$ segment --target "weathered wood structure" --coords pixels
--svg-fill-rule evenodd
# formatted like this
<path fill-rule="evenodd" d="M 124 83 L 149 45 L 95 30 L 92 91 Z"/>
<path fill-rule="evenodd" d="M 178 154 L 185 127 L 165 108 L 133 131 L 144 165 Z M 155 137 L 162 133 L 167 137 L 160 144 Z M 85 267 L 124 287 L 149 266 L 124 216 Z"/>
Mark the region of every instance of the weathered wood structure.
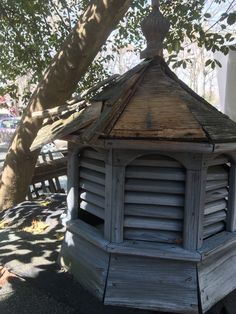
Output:
<path fill-rule="evenodd" d="M 143 53 L 144 61 L 120 77 L 116 77 L 99 87 L 90 98 L 90 104 L 77 111 L 73 119 L 66 116 L 52 123 L 48 122 L 41 131 L 33 144 L 32 149 L 53 138 L 62 136 L 69 141 L 68 172 L 68 200 L 67 229 L 61 252 L 61 263 L 71 271 L 81 284 L 107 304 L 126 306 L 180 313 L 204 313 L 236 287 L 236 124 L 192 91 L 173 74 L 161 56 L 161 43 L 169 25 L 159 11 L 158 4 L 154 2 L 153 10 L 143 24 L 148 43 L 147 48 Z M 152 36 L 159 36 L 156 42 Z"/>

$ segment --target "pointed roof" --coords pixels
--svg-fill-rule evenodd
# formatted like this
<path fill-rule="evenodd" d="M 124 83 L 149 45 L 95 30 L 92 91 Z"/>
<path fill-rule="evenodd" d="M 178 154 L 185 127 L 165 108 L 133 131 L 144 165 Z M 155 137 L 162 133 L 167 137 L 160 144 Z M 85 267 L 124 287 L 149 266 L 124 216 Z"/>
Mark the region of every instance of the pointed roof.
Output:
<path fill-rule="evenodd" d="M 100 92 L 95 92 L 94 96 L 90 98 L 91 105 L 75 113 L 63 120 L 58 118 L 54 122 L 50 121 L 40 130 L 32 146 L 33 150 L 39 146 L 57 138 L 62 138 L 70 134 L 77 134 L 82 143 L 95 143 L 98 138 L 115 139 L 148 139 L 162 141 L 198 142 L 206 142 L 211 144 L 232 142 L 236 142 L 236 123 L 223 114 L 194 92 L 173 73 L 165 62 L 161 56 L 144 61 L 123 75 L 112 80 L 109 84 L 105 84 Z"/>
<path fill-rule="evenodd" d="M 216 143 L 221 142 L 229 142 L 236 141 L 236 123 L 223 114 L 194 92 L 173 73 L 165 62 L 161 57 L 156 57 L 145 61 L 119 78 L 115 84 L 107 87 L 93 98 L 94 101 L 102 101 L 104 105 L 103 110 L 98 120 L 87 130 L 82 134 L 82 138 L 86 141 L 90 141 L 98 137 L 98 134 L 104 138 L 143 139 L 147 138 L 151 139 L 202 142 Z"/>
<path fill-rule="evenodd" d="M 69 108 L 67 114 L 50 121 L 40 130 L 31 148 L 35 149 L 51 140 L 64 137 L 70 134 L 76 134 L 81 143 L 95 144 L 98 138 L 108 139 L 143 140 L 147 139 L 159 141 L 191 142 L 216 144 L 217 143 L 236 142 L 236 123 L 220 112 L 188 87 L 172 72 L 162 57 L 162 44 L 165 36 L 169 29 L 169 23 L 159 10 L 159 0 L 152 0 L 152 10 L 142 23 L 142 29 L 147 40 L 147 47 L 140 55 L 147 58 L 135 67 L 121 76 L 112 78 L 92 89 L 94 96 L 88 93 L 82 105 L 73 105 L 74 114 Z M 69 110 L 71 116 L 67 117 Z"/>

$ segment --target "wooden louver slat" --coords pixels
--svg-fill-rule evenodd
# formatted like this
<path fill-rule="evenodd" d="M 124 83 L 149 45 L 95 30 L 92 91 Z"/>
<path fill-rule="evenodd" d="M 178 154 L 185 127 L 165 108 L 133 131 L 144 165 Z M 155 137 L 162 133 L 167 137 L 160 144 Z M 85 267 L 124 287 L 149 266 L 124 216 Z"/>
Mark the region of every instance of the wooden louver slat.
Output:
<path fill-rule="evenodd" d="M 86 148 L 88 149 L 83 150 L 80 156 L 79 179 L 79 199 L 80 211 L 91 214 L 96 217 L 104 220 L 105 192 L 105 167 L 104 156 L 94 150 Z"/>
<path fill-rule="evenodd" d="M 124 226 L 124 239 L 181 244 L 182 240 L 184 208 L 185 198 L 185 169 L 175 160 L 168 157 L 156 155 L 144 156 L 133 161 L 126 167 L 125 182 Z"/>
<path fill-rule="evenodd" d="M 218 157 L 212 161 L 208 169 L 207 175 L 206 192 L 205 206 L 204 210 L 203 231 L 203 237 L 206 238 L 225 230 L 226 226 L 227 210 L 227 204 L 229 189 L 228 190 L 229 174 L 229 169 L 228 160 L 224 157 Z M 220 165 L 218 161 L 224 161 L 225 163 Z"/>

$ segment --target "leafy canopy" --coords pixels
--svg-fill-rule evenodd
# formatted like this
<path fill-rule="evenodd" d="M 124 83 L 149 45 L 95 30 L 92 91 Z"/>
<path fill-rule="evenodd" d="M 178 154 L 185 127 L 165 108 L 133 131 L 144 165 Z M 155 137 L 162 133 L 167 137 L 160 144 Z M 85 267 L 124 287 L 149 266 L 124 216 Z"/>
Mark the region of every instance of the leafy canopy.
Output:
<path fill-rule="evenodd" d="M 75 23 L 88 4 L 90 0 L 0 0 L 0 41 L 1 45 L 0 64 L 0 90 L 8 80 L 15 80 L 17 76 L 21 76 L 30 72 L 32 76 L 32 82 L 37 82 L 53 56 L 73 27 Z M 206 49 L 213 52 L 220 51 L 227 55 L 230 49 L 228 43 L 234 40 L 233 27 L 236 21 L 235 1 L 219 0 L 161 0 L 161 10 L 171 23 L 171 28 L 165 43 L 165 47 L 168 52 L 169 60 L 175 66 L 186 66 L 187 59 L 178 60 L 177 56 L 180 51 L 189 47 L 188 51 L 191 51 L 191 43 L 196 42 L 200 48 L 204 45 Z M 108 65 L 121 48 L 131 44 L 137 50 L 143 49 L 144 41 L 140 28 L 140 23 L 150 8 L 150 1 L 144 0 L 135 0 L 124 18 L 103 47 L 80 84 L 80 88 L 86 88 L 109 75 Z M 212 6 L 216 9 L 223 6 L 224 10 L 212 16 Z M 215 60 L 207 60 L 206 65 L 215 66 Z"/>

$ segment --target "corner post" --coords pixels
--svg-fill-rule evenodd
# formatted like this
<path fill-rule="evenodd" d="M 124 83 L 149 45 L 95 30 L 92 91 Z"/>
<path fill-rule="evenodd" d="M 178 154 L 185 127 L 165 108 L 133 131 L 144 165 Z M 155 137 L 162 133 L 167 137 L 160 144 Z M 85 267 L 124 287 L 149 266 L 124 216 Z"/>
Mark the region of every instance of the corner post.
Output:
<path fill-rule="evenodd" d="M 72 220 L 77 219 L 78 215 L 78 204 L 79 182 L 79 170 L 78 155 L 79 149 L 78 145 L 72 144 L 73 143 L 68 143 L 68 160 L 67 181 L 67 212 L 66 216 L 63 220 L 64 224 L 65 223 Z"/>
<path fill-rule="evenodd" d="M 203 227 L 204 209 L 205 203 L 206 185 L 207 169 L 206 158 L 200 154 L 196 154 L 189 158 L 189 165 L 187 166 L 185 196 L 185 203 L 184 226 L 184 239 L 183 244 L 184 248 L 193 251 L 198 249 L 202 246 L 203 236 Z"/>
<path fill-rule="evenodd" d="M 119 163 L 119 158 L 116 154 L 116 150 L 110 149 L 107 166 L 106 167 L 106 193 L 105 216 L 105 238 L 110 241 L 115 243 L 119 243 L 123 242 L 123 234 L 124 212 L 124 187 L 125 167 Z"/>
<path fill-rule="evenodd" d="M 228 208 L 227 223 L 226 227 L 227 231 L 232 232 L 236 231 L 236 155 L 235 153 L 231 155 L 232 160 L 231 163 L 229 178 L 229 189 Z"/>

